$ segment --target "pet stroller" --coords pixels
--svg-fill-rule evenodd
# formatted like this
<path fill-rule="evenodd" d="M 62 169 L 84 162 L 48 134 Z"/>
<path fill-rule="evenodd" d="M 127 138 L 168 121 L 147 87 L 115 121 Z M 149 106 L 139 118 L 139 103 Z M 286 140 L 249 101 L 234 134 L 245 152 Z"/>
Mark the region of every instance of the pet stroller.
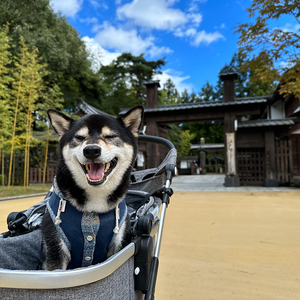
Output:
<path fill-rule="evenodd" d="M 126 201 L 131 221 L 132 241 L 129 245 L 102 263 L 84 268 L 79 268 L 65 271 L 59 270 L 54 271 L 34 270 L 16 270 L 0 269 L 0 299 L 96 299 L 121 300 L 131 299 L 135 300 L 144 299 L 154 299 L 155 287 L 159 261 L 159 256 L 166 210 L 172 191 L 170 187 L 172 177 L 175 173 L 177 153 L 173 144 L 165 139 L 152 136 L 140 135 L 138 140 L 142 142 L 162 144 L 170 149 L 162 164 L 155 168 L 132 172 L 130 188 L 126 196 Z M 45 203 L 34 206 L 23 212 L 10 214 L 8 218 L 9 232 L 2 234 L 2 238 L 9 236 L 6 240 L 14 242 L 25 235 L 37 233 L 41 230 L 34 230 L 38 225 L 45 208 Z M 157 216 L 160 209 L 160 217 Z"/>

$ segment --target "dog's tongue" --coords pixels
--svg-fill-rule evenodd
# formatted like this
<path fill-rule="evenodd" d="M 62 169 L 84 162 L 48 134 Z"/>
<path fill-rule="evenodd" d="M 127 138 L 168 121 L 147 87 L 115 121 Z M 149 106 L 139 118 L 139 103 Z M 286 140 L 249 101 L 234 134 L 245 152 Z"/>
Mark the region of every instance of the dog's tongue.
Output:
<path fill-rule="evenodd" d="M 89 164 L 90 170 L 88 174 L 90 179 L 93 180 L 97 180 L 102 179 L 104 174 L 105 164 L 101 163 L 91 163 Z"/>

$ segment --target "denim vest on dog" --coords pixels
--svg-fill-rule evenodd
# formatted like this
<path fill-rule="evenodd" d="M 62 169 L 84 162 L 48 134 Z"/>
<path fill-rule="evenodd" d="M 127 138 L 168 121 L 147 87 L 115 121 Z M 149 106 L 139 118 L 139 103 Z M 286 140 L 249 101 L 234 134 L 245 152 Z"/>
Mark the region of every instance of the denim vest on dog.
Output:
<path fill-rule="evenodd" d="M 57 186 L 55 178 L 53 184 L 54 190 L 47 204 L 47 208 L 59 234 L 71 253 L 71 260 L 66 269 L 72 269 L 80 267 L 85 267 L 102 262 L 106 257 L 107 252 L 113 243 L 116 233 L 114 233 L 116 228 L 116 218 L 119 216 L 118 221 L 120 228 L 127 217 L 127 207 L 124 199 L 118 206 L 118 215 L 116 215 L 116 208 L 106 213 L 101 214 L 93 212 L 82 212 L 77 210 L 69 201 L 65 201 L 63 195 Z M 63 213 L 58 214 L 59 209 Z M 57 222 L 57 218 L 59 215 L 59 222 Z M 62 211 L 62 204 L 65 204 Z"/>

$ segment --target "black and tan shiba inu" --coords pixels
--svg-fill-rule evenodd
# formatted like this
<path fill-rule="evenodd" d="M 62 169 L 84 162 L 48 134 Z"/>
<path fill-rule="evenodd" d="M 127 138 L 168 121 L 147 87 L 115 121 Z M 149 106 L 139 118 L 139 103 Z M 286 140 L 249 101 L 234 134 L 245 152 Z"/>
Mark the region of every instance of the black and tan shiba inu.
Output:
<path fill-rule="evenodd" d="M 78 120 L 74 120 L 63 114 L 53 109 L 48 109 L 48 115 L 53 127 L 60 137 L 60 158 L 52 195 L 47 205 L 47 211 L 43 218 L 42 225 L 42 232 L 45 256 L 43 268 L 48 270 L 61 269 L 70 269 L 98 263 L 120 250 L 120 249 L 130 242 L 130 226 L 127 215 L 127 210 L 124 198 L 128 188 L 130 175 L 137 153 L 137 142 L 138 130 L 141 124 L 143 115 L 143 106 L 138 106 L 128 111 L 122 118 L 117 118 L 107 115 L 89 115 Z"/>

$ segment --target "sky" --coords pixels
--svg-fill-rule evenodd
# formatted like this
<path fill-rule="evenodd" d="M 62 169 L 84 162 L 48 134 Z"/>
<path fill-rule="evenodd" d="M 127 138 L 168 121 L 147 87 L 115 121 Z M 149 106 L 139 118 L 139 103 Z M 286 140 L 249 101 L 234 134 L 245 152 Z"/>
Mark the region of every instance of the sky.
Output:
<path fill-rule="evenodd" d="M 144 53 L 146 60 L 157 60 L 165 57 L 166 64 L 162 69 L 163 73 L 156 79 L 160 79 L 161 86 L 170 77 L 177 89 L 181 92 L 186 89 L 190 92 L 198 93 L 206 82 L 215 85 L 218 79 L 219 72 L 224 65 L 229 63 L 233 55 L 238 49 L 238 34 L 234 33 L 234 27 L 239 23 L 249 22 L 248 13 L 244 10 L 251 5 L 251 0 L 125 0 L 50 0 L 51 5 L 56 12 L 60 12 L 68 18 L 70 24 L 74 26 L 87 46 L 102 65 L 107 65 L 123 52 L 131 52 L 134 56 Z M 280 20 L 280 24 L 275 25 L 290 28 L 296 25 L 287 17 Z"/>

